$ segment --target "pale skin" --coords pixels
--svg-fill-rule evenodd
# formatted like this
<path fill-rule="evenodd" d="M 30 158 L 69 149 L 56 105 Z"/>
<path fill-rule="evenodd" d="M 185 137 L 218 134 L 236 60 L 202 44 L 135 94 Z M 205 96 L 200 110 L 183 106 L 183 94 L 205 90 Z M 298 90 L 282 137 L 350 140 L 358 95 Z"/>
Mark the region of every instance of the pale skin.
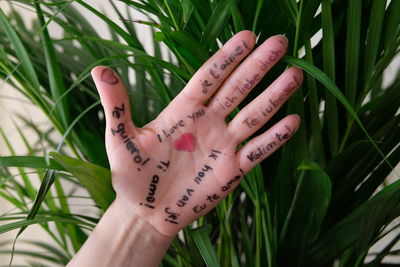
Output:
<path fill-rule="evenodd" d="M 106 117 L 106 147 L 112 173 L 112 181 L 117 197 L 105 214 L 87 241 L 68 266 L 157 266 L 174 237 L 182 228 L 209 212 L 236 187 L 248 172 L 290 139 L 299 127 L 300 119 L 297 115 L 288 115 L 262 134 L 253 138 L 238 150 L 238 145 L 251 136 L 265 124 L 301 84 L 303 79 L 301 70 L 294 67 L 289 68 L 261 94 L 245 107 L 227 124 L 226 118 L 285 53 L 287 48 L 287 39 L 282 36 L 272 36 L 253 51 L 257 37 L 250 31 L 242 31 L 233 37 L 199 69 L 182 91 L 156 119 L 142 128 L 137 128 L 132 121 L 127 92 L 116 72 L 104 66 L 98 66 L 92 70 L 92 75 L 99 93 Z"/>

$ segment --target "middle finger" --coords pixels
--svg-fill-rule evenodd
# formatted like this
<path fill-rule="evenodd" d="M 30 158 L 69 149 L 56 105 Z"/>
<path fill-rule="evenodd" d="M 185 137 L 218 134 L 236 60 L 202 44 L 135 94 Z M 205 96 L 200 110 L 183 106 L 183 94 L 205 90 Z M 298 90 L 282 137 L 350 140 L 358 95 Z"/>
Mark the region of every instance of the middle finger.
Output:
<path fill-rule="evenodd" d="M 278 35 L 269 38 L 258 48 L 229 76 L 207 106 L 212 109 L 218 114 L 224 117 L 228 116 L 234 109 L 248 94 L 258 83 L 263 77 L 279 60 L 286 53 L 288 42 L 285 36 Z"/>

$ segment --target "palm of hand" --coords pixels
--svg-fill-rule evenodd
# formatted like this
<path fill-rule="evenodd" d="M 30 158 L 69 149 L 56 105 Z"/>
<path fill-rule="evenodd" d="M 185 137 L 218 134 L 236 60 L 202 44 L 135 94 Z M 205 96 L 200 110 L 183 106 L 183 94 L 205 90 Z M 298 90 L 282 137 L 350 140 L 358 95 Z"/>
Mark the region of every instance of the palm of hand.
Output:
<path fill-rule="evenodd" d="M 112 70 L 98 66 L 92 73 L 99 91 L 106 114 L 107 123 L 106 144 L 113 177 L 113 185 L 118 197 L 129 203 L 135 213 L 145 219 L 164 235 L 172 236 L 189 223 L 208 212 L 236 187 L 247 172 L 286 141 L 298 127 L 298 117 L 288 116 L 264 134 L 251 141 L 238 152 L 236 147 L 264 124 L 300 84 L 301 71 L 293 69 L 275 85 L 275 93 L 262 94 L 260 100 L 256 100 L 240 113 L 227 126 L 225 118 L 245 96 L 241 90 L 232 91 L 231 80 L 238 80 L 237 76 L 263 77 L 267 69 L 254 68 L 245 72 L 239 68 L 231 74 L 234 67 L 245 55 L 245 49 L 254 46 L 254 38 L 247 32 L 241 32 L 231 39 L 225 47 L 234 46 L 238 52 L 238 42 L 242 42 L 241 52 L 223 72 L 212 71 L 209 76 L 204 76 L 204 70 L 217 69 L 218 53 L 211 58 L 192 79 L 179 96 L 153 121 L 141 129 L 136 128 L 131 120 L 129 104 L 125 89 Z M 242 65 L 254 64 L 254 59 L 249 58 Z M 265 108 L 266 99 L 272 100 L 270 107 Z M 212 95 L 210 102 L 204 105 Z M 251 87 L 255 86 L 256 82 L 252 82 Z M 219 87 L 219 92 L 213 95 Z"/>
<path fill-rule="evenodd" d="M 110 137 L 119 141 L 110 154 L 110 162 L 113 173 L 113 183 L 117 193 L 125 196 L 138 210 L 143 215 L 155 225 L 161 222 L 168 222 L 168 224 L 163 223 L 156 228 L 169 232 L 172 227 L 175 231 L 212 209 L 239 181 L 242 177 L 236 157 L 236 144 L 232 135 L 226 131 L 226 122 L 211 110 L 204 106 L 191 105 L 189 99 L 184 105 L 176 103 L 176 107 L 171 106 L 161 114 L 158 118 L 142 129 L 137 129 L 136 135 L 123 123 L 112 129 Z"/>

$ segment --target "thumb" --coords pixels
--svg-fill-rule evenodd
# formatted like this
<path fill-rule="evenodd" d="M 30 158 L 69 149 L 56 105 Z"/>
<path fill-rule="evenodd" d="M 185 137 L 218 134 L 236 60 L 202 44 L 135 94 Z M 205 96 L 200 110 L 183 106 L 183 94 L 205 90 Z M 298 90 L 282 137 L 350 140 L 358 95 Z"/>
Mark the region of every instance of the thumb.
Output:
<path fill-rule="evenodd" d="M 105 66 L 98 66 L 92 69 L 91 73 L 100 97 L 104 109 L 106 121 L 106 139 L 107 149 L 112 148 L 121 143 L 121 138 L 123 139 L 127 136 L 131 137 L 135 136 L 137 131 L 131 119 L 131 114 L 128 94 L 124 85 L 118 74 L 113 70 Z M 122 137 L 118 138 L 118 136 Z"/>

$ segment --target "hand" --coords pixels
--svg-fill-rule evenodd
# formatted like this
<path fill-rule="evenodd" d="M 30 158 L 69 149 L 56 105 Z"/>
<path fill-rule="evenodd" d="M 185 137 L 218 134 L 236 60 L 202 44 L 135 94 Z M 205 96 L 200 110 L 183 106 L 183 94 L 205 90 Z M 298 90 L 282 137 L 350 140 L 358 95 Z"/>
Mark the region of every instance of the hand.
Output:
<path fill-rule="evenodd" d="M 269 70 L 284 54 L 287 48 L 287 39 L 282 36 L 273 36 L 266 41 L 239 64 L 254 47 L 256 37 L 251 31 L 242 31 L 233 37 L 212 57 L 200 68 L 182 91 L 156 119 L 142 128 L 136 128 L 132 120 L 127 92 L 118 75 L 112 70 L 103 66 L 93 68 L 92 73 L 104 107 L 106 120 L 106 146 L 112 173 L 113 186 L 117 194 L 117 198 L 127 204 L 132 211 L 150 224 L 162 234 L 166 236 L 173 236 L 185 226 L 211 210 L 237 186 L 246 173 L 286 142 L 299 127 L 300 120 L 297 115 L 289 115 L 276 124 L 263 134 L 254 138 L 237 152 L 237 147 L 266 123 L 302 82 L 302 71 L 294 67 L 288 69 L 260 95 L 244 108 L 227 124 L 225 119 Z"/>

